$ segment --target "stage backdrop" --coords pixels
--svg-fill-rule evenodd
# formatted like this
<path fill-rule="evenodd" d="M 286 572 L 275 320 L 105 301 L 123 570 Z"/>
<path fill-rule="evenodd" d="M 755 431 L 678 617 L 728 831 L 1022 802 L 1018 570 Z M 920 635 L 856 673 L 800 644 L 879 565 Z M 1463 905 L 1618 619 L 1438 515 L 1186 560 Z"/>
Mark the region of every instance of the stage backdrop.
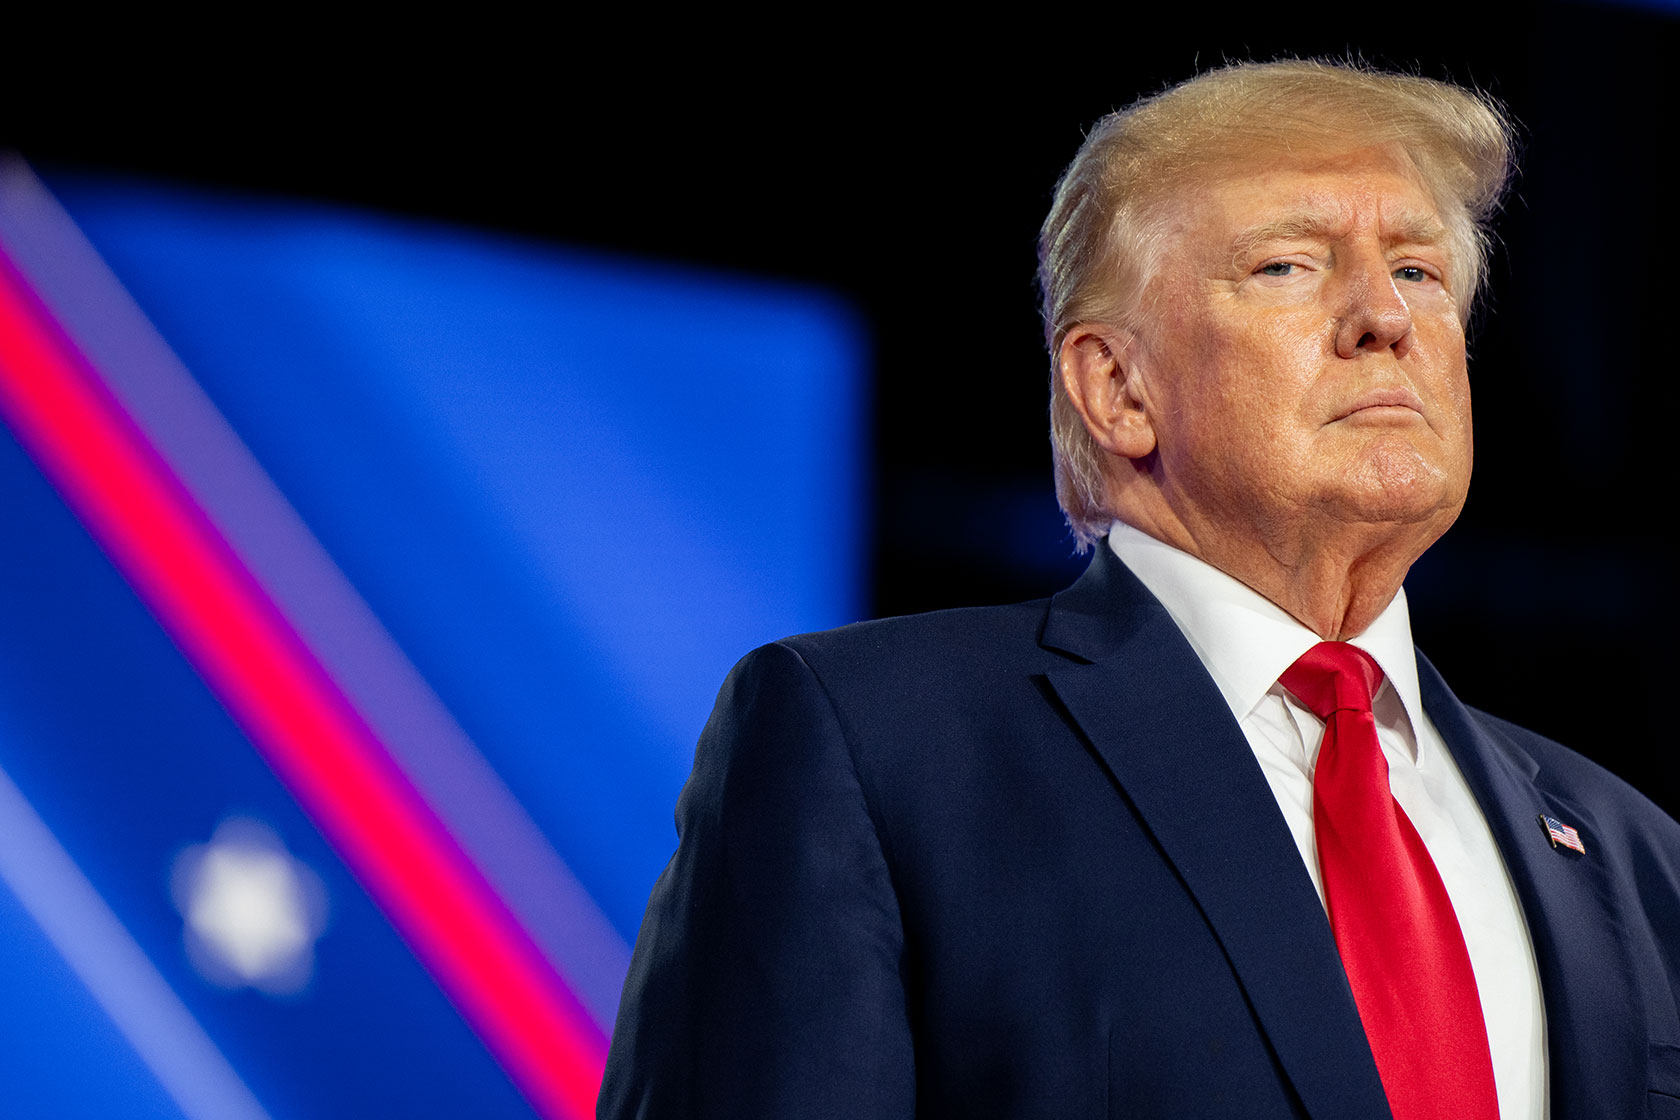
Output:
<path fill-rule="evenodd" d="M 717 685 L 739 654 L 765 640 L 858 618 L 863 594 L 866 341 L 849 309 L 823 293 L 326 208 L 98 180 L 40 181 L 16 161 L 0 167 L 0 987 L 0 1073 L 10 1114 L 64 1117 L 586 1116 L 646 893 L 675 845 L 671 811 Z"/>

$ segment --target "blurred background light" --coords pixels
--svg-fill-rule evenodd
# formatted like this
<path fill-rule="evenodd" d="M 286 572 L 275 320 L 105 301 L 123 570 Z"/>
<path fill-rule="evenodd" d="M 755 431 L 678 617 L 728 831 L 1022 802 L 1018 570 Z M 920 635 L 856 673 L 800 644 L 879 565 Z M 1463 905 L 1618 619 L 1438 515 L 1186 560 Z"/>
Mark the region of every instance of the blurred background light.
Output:
<path fill-rule="evenodd" d="M 220 823 L 207 844 L 189 846 L 174 861 L 171 878 L 173 898 L 185 921 L 184 937 L 189 957 L 208 981 L 227 987 L 250 986 L 272 995 L 292 995 L 302 990 L 313 975 L 314 943 L 326 926 L 327 900 L 319 876 L 289 855 L 271 828 L 252 818 L 230 817 Z"/>

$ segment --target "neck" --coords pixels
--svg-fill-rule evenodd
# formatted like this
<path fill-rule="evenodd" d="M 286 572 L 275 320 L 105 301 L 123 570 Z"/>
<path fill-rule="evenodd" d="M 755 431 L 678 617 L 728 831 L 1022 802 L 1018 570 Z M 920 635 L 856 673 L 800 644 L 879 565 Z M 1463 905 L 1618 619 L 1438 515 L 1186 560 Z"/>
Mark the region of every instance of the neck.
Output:
<path fill-rule="evenodd" d="M 1313 526 L 1312 531 L 1277 531 L 1261 539 L 1235 538 L 1223 526 L 1191 525 L 1178 518 L 1134 516 L 1123 517 L 1132 526 L 1212 565 L 1258 592 L 1325 640 L 1346 640 L 1362 633 L 1391 604 L 1413 562 L 1444 529 L 1420 525 L 1385 523 L 1342 523 Z"/>
<path fill-rule="evenodd" d="M 1314 551 L 1281 560 L 1266 553 L 1261 563 L 1244 563 L 1246 556 L 1203 557 L 1271 600 L 1323 639 L 1333 641 L 1347 640 L 1364 632 L 1394 599 L 1416 555 L 1407 549 L 1397 555 L 1386 547 L 1366 550 Z"/>

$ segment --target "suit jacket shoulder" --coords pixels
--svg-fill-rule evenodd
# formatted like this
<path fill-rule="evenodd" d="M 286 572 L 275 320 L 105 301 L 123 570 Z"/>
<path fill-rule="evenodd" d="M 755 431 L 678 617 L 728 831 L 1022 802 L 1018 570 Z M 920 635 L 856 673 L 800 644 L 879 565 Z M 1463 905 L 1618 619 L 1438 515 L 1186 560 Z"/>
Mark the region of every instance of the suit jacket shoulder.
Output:
<path fill-rule="evenodd" d="M 797 651 L 820 677 L 838 686 L 871 689 L 895 681 L 901 686 L 875 698 L 890 703 L 894 695 L 908 695 L 909 685 L 951 691 L 983 687 L 988 677 L 1020 672 L 1025 665 L 1042 666 L 1055 658 L 1039 645 L 1049 599 L 1002 606 L 962 608 L 862 622 L 832 630 L 794 636 L 775 643 Z"/>
<path fill-rule="evenodd" d="M 961 765 L 985 739 L 1022 734 L 1021 721 L 1036 721 L 1043 701 L 1035 680 L 1067 657 L 1039 645 L 1048 600 L 1006 606 L 949 610 L 861 623 L 831 631 L 795 636 L 774 644 L 797 655 L 829 698 L 842 733 L 872 776 L 883 779 L 915 763 L 918 753 L 941 751 L 944 764 Z M 924 771 L 905 780 L 935 779 Z"/>

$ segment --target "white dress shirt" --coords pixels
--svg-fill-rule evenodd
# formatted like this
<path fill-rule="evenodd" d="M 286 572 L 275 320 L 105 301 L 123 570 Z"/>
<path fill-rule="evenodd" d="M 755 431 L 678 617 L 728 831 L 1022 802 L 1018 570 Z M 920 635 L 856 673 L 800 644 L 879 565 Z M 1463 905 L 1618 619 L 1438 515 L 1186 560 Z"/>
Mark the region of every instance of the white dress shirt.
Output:
<path fill-rule="evenodd" d="M 1423 710 L 1404 589 L 1369 627 L 1350 642 L 1374 657 L 1386 678 L 1373 700 L 1379 742 L 1388 762 L 1391 792 L 1418 832 L 1437 867 L 1461 927 L 1476 980 L 1488 1032 L 1501 1120 L 1546 1120 L 1548 1113 L 1543 1007 L 1532 943 L 1515 889 L 1482 814 L 1436 728 Z M 1116 523 L 1109 536 L 1109 546 L 1167 610 L 1217 685 L 1254 752 L 1322 902 L 1324 894 L 1312 824 L 1312 776 L 1325 724 L 1278 683 L 1280 674 L 1322 639 L 1274 604 L 1234 578 L 1123 523 Z"/>

